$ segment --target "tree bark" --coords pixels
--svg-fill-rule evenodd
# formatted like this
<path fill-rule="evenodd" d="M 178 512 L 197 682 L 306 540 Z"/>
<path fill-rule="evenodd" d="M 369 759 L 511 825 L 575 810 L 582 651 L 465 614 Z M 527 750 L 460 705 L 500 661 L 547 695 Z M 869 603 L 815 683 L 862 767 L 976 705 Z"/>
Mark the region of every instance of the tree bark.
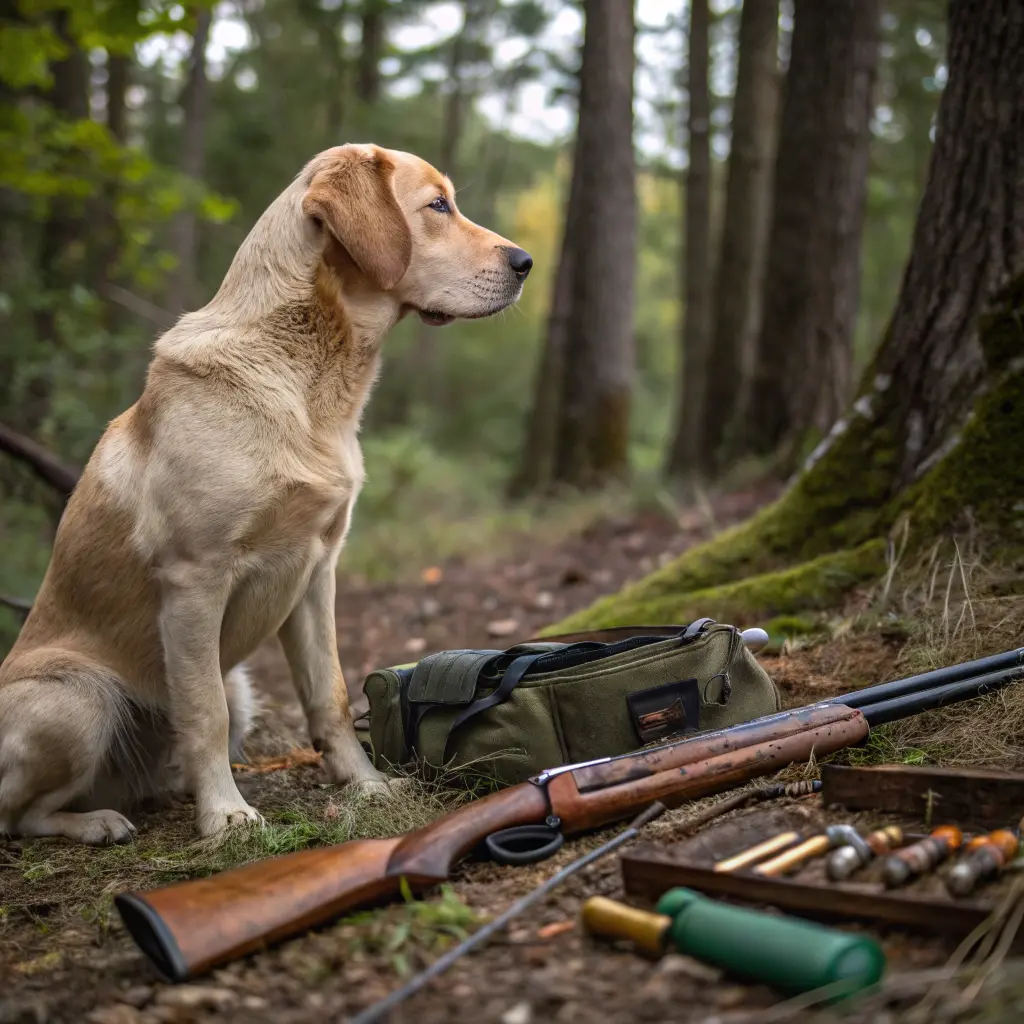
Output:
<path fill-rule="evenodd" d="M 866 191 L 873 89 L 878 64 L 880 0 L 837 0 L 826 5 L 812 0 L 796 0 L 791 62 L 785 88 L 775 177 L 774 204 L 768 251 L 770 255 L 764 290 L 764 312 L 754 360 L 751 393 L 736 430 L 736 451 L 773 452 L 782 442 L 802 439 L 809 427 L 827 431 L 849 400 L 853 334 L 858 296 L 860 249 Z"/>
<path fill-rule="evenodd" d="M 114 138 L 123 145 L 127 139 L 127 91 L 130 84 L 130 75 L 132 60 L 130 56 L 110 53 L 107 58 L 106 109 L 107 126 Z"/>
<path fill-rule="evenodd" d="M 93 292 L 107 298 L 107 289 L 116 283 L 116 270 L 122 239 L 117 213 L 118 183 L 109 181 L 104 187 L 95 215 L 95 234 L 97 254 L 92 262 L 91 281 Z M 123 146 L 127 139 L 127 92 L 130 82 L 131 56 L 107 52 L 106 123 L 111 135 Z M 105 320 L 108 326 L 115 327 L 123 320 L 119 309 L 108 305 L 105 311 Z"/>
<path fill-rule="evenodd" d="M 565 352 L 555 462 L 555 482 L 578 487 L 598 486 L 624 474 L 628 467 L 629 404 L 634 372 L 633 302 L 635 271 L 636 221 L 635 172 L 633 141 L 634 14 L 632 1 L 584 0 L 585 20 L 577 149 L 580 168 L 580 215 L 573 244 L 576 262 Z"/>
<path fill-rule="evenodd" d="M 189 63 L 188 77 L 182 99 L 184 121 L 180 170 L 191 179 L 201 179 L 205 161 L 205 135 L 208 89 L 206 51 L 212 20 L 212 13 L 209 8 L 201 7 L 195 10 L 196 21 Z M 172 313 L 178 314 L 190 308 L 196 299 L 196 267 L 198 254 L 197 219 L 194 210 L 186 209 L 177 215 L 174 225 L 174 248 L 178 263 L 167 305 Z"/>
<path fill-rule="evenodd" d="M 381 77 L 379 67 L 383 49 L 385 21 L 384 0 L 364 0 L 361 22 L 361 38 L 356 77 L 356 93 L 361 102 L 367 105 L 372 105 L 378 101 L 380 94 Z"/>
<path fill-rule="evenodd" d="M 685 211 L 682 289 L 684 300 L 681 330 L 681 351 L 676 426 L 666 465 L 666 476 L 681 479 L 698 473 L 705 464 L 703 429 L 705 425 L 704 402 L 709 383 L 708 361 L 711 341 L 711 195 L 709 61 L 709 12 L 707 0 L 691 0 L 688 35 L 688 166 L 683 181 L 683 207 Z"/>
<path fill-rule="evenodd" d="M 986 379 L 986 361 L 979 342 L 978 319 L 995 293 L 1024 272 L 1024 8 L 1014 0 L 953 0 L 949 10 L 948 81 L 939 106 L 935 144 L 916 225 L 910 258 L 886 338 L 862 386 L 863 396 L 880 396 L 876 403 L 894 437 L 896 456 L 890 492 L 897 491 L 921 475 L 950 446 Z M 1024 336 L 1018 336 L 1016 355 L 1024 354 Z"/>
<path fill-rule="evenodd" d="M 708 476 L 720 466 L 717 457 L 750 376 L 756 334 L 760 323 L 778 99 L 778 0 L 744 0 L 739 31 L 739 61 L 732 117 L 732 134 L 727 173 L 726 201 L 716 279 L 711 349 L 714 354 L 714 372 L 707 375 L 698 469 Z"/>
<path fill-rule="evenodd" d="M 38 255 L 39 277 L 48 299 L 34 314 L 36 337 L 40 343 L 60 344 L 60 332 L 57 325 L 55 297 L 60 293 L 66 291 L 79 276 L 86 261 L 84 219 L 81 211 L 70 199 L 56 198 L 51 201 L 49 212 L 41 228 Z M 82 120 L 89 116 L 89 69 L 87 57 L 71 33 L 71 13 L 66 10 L 58 10 L 52 15 L 54 32 L 67 50 L 67 55 L 51 64 L 53 86 L 47 98 L 57 114 L 69 120 Z M 42 375 L 32 380 L 28 387 L 28 399 L 23 410 L 23 423 L 30 430 L 36 430 L 49 412 L 52 383 L 48 376 Z"/>

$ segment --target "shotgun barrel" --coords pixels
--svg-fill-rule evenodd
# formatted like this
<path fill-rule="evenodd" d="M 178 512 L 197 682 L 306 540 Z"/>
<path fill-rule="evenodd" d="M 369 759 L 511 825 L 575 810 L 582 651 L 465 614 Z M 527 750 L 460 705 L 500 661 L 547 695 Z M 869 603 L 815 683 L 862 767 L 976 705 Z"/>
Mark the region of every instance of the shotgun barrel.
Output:
<path fill-rule="evenodd" d="M 1024 677 L 1024 667 L 1016 666 L 940 685 L 930 689 L 914 691 L 882 700 L 861 703 L 857 706 L 863 713 L 871 726 L 899 720 L 930 710 L 986 694 Z"/>
<path fill-rule="evenodd" d="M 949 684 L 971 679 L 1002 670 L 1012 670 L 1024 667 L 1024 646 L 1014 650 L 911 676 L 903 679 L 867 687 L 833 698 L 830 702 L 858 708 L 883 701 L 937 688 Z"/>

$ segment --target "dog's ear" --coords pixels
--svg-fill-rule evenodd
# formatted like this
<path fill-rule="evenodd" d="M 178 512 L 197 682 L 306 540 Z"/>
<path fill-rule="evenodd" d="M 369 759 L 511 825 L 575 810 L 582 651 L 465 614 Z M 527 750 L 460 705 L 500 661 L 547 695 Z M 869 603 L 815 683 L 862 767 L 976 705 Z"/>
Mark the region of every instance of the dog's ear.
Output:
<path fill-rule="evenodd" d="M 358 268 L 380 288 L 386 290 L 393 288 L 405 274 L 411 261 L 412 239 L 409 226 L 395 196 L 393 184 L 394 163 L 380 150 L 366 151 L 363 147 L 347 146 L 338 148 L 336 156 L 315 172 L 302 202 L 303 212 L 323 224 L 344 248 Z"/>

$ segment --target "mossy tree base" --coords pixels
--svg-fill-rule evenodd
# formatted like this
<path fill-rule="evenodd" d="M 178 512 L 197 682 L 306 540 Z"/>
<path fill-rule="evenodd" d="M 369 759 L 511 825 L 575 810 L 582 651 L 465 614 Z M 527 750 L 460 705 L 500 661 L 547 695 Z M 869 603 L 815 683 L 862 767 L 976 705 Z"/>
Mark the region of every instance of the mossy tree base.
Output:
<path fill-rule="evenodd" d="M 857 548 L 823 556 L 787 569 L 757 575 L 737 582 L 685 592 L 651 594 L 646 581 L 642 581 L 561 622 L 550 630 L 550 634 L 623 625 L 674 623 L 684 624 L 702 616 L 746 626 L 768 620 L 831 608 L 853 587 L 877 578 L 885 569 L 885 541 L 873 540 Z"/>
<path fill-rule="evenodd" d="M 905 527 L 912 551 L 964 526 L 982 530 L 1012 550 L 1024 547 L 1024 278 L 1019 278 L 1002 296 L 1000 306 L 982 322 L 982 341 L 989 367 L 988 383 L 959 434 L 948 439 L 945 453 L 916 480 L 893 495 L 891 486 L 902 458 L 887 422 L 887 389 L 877 385 L 857 402 L 846 421 L 834 430 L 824 451 L 780 499 L 745 522 L 688 551 L 661 570 L 549 628 L 550 634 L 617 625 L 684 622 L 703 615 L 747 625 L 773 617 L 836 606 L 846 592 L 884 573 L 886 537 L 894 526 Z"/>

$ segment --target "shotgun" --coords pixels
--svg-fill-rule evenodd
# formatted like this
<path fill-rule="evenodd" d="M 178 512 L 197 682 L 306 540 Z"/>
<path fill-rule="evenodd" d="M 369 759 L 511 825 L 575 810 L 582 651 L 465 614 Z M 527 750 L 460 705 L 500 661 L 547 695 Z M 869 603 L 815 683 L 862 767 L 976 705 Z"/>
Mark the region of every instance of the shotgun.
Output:
<path fill-rule="evenodd" d="M 327 922 L 347 912 L 397 896 L 404 880 L 416 892 L 446 880 L 458 861 L 498 832 L 542 825 L 555 834 L 576 835 L 632 817 L 658 800 L 669 807 L 728 790 L 786 767 L 866 742 L 872 726 L 989 692 L 1024 675 L 1024 648 L 993 658 L 866 689 L 834 699 L 630 754 L 551 769 L 527 781 L 467 804 L 417 831 L 389 839 L 356 840 L 269 858 L 213 875 L 143 892 L 125 892 L 114 898 L 119 914 L 136 944 L 165 978 L 179 982 Z"/>

